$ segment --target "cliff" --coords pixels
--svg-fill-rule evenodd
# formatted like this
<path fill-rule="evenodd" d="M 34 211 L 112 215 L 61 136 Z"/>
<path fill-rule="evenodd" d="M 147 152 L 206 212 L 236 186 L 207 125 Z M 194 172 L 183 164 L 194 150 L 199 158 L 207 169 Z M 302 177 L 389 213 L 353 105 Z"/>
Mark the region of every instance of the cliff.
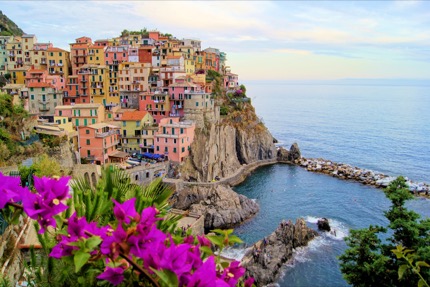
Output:
<path fill-rule="evenodd" d="M 224 178 L 232 175 L 242 164 L 249 164 L 261 160 L 272 159 L 276 157 L 276 149 L 274 145 L 274 139 L 268 130 L 255 114 L 255 110 L 250 103 L 241 103 L 240 107 L 233 110 L 218 120 L 206 121 L 201 128 L 197 128 L 194 140 L 191 147 L 191 154 L 185 163 L 181 166 L 180 170 L 182 178 L 186 180 L 195 180 L 201 182 L 211 181 L 216 177 Z"/>

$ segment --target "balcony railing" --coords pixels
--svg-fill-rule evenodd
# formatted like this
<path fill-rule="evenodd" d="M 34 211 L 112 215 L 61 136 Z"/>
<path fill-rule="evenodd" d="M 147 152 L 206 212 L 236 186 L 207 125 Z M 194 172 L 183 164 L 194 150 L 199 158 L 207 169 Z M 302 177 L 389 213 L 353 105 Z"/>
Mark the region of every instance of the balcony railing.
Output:
<path fill-rule="evenodd" d="M 51 109 L 48 107 L 39 107 L 39 111 L 44 112 L 48 111 Z"/>
<path fill-rule="evenodd" d="M 111 131 L 100 133 L 96 132 L 95 135 L 95 137 L 102 138 L 112 135 L 116 134 L 118 133 L 114 130 L 111 130 Z"/>
<path fill-rule="evenodd" d="M 50 101 L 49 100 L 45 101 L 43 101 L 39 100 L 39 102 L 38 100 L 39 104 L 45 105 L 50 103 Z"/>

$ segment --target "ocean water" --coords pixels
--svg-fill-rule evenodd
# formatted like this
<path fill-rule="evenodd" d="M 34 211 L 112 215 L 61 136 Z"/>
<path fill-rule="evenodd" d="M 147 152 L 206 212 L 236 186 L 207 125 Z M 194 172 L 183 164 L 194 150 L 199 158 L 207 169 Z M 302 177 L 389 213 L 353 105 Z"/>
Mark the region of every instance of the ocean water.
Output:
<path fill-rule="evenodd" d="M 430 112 L 430 86 L 359 84 L 338 84 L 264 83 L 248 82 L 247 93 L 258 113 L 281 146 L 288 147 L 294 142 L 298 143 L 304 157 L 319 157 L 379 171 L 395 176 L 404 175 L 415 181 L 430 182 Z M 388 221 L 382 213 L 389 208 L 389 203 L 381 190 L 353 182 L 340 180 L 326 175 L 311 173 L 300 167 L 279 164 L 258 169 L 243 183 L 235 188 L 237 192 L 256 200 L 260 206 L 260 212 L 252 219 L 234 230 L 249 245 L 272 232 L 282 219 L 305 218 L 309 226 L 316 228 L 316 220 L 321 217 L 328 218 L 337 235 L 324 234 L 306 247 L 296 251 L 295 260 L 283 268 L 283 276 L 278 280 L 279 286 L 347 286 L 340 273 L 337 257 L 347 248 L 342 238 L 348 235 L 351 228 L 365 228 L 371 224 L 386 225 Z M 407 205 L 425 217 L 430 217 L 430 200 L 414 199 Z M 239 250 L 230 250 L 239 257 L 244 253 Z"/>

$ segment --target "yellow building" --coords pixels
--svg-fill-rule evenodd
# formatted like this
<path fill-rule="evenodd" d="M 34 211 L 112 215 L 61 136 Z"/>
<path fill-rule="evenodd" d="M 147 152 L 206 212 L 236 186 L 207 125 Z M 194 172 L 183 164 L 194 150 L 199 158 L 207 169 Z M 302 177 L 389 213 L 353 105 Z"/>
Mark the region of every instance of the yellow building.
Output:
<path fill-rule="evenodd" d="M 31 65 L 34 65 L 35 68 L 40 69 L 47 70 L 47 63 L 48 65 L 47 58 L 47 50 L 48 48 L 52 48 L 54 46 L 50 43 L 36 43 L 33 45 L 33 49 L 30 53 L 31 61 Z M 24 60 L 27 61 L 27 58 Z"/>
<path fill-rule="evenodd" d="M 47 59 L 48 71 L 50 75 L 58 75 L 65 79 L 69 76 L 69 69 L 71 69 L 70 56 L 70 52 L 67 51 L 59 48 L 51 47 L 47 49 Z"/>
<path fill-rule="evenodd" d="M 87 58 L 87 62 L 88 64 L 97 65 L 105 65 L 106 63 L 105 58 L 105 54 L 104 52 L 106 48 L 103 46 L 102 46 L 93 45 L 89 47 Z"/>
<path fill-rule="evenodd" d="M 29 67 L 20 67 L 16 68 L 9 68 L 8 70 L 8 74 L 9 72 L 11 76 L 10 80 L 10 83 L 15 84 L 25 84 L 25 78 L 26 74 L 29 69 Z"/>
<path fill-rule="evenodd" d="M 153 118 L 149 112 L 143 111 L 136 111 L 134 112 L 124 112 L 121 119 L 122 123 L 121 128 L 121 142 L 122 150 L 129 153 L 138 152 L 142 153 L 145 152 L 153 152 L 154 139 L 154 135 L 157 127 L 153 125 Z"/>
<path fill-rule="evenodd" d="M 88 84 L 90 99 L 91 103 L 97 104 L 101 104 L 105 106 L 110 103 L 109 100 L 109 88 L 108 84 L 109 82 L 109 78 L 108 67 L 105 65 L 87 64 L 82 66 L 79 73 L 83 74 L 84 73 L 88 75 Z"/>
<path fill-rule="evenodd" d="M 119 87 L 120 91 L 148 91 L 148 79 L 150 71 L 151 65 L 148 63 L 142 63 L 124 62 L 119 64 Z"/>

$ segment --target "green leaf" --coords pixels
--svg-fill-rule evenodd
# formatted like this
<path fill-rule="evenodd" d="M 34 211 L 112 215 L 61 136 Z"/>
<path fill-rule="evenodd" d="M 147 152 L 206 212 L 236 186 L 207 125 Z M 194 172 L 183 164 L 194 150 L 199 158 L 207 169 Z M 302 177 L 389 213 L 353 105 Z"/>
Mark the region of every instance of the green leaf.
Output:
<path fill-rule="evenodd" d="M 87 248 L 91 251 L 102 242 L 101 238 L 98 236 L 94 236 L 87 239 L 85 244 Z"/>
<path fill-rule="evenodd" d="M 421 278 L 418 282 L 418 287 L 422 287 L 427 286 L 429 285 L 422 279 Z"/>
<path fill-rule="evenodd" d="M 407 269 L 408 267 L 405 263 L 403 266 L 402 264 L 399 268 L 398 272 L 399 280 L 402 279 L 404 273 Z"/>
<path fill-rule="evenodd" d="M 212 236 L 207 236 L 207 240 L 208 239 L 215 245 L 219 247 L 221 247 L 225 244 L 223 244 L 223 239 L 217 236 L 216 236 L 210 235 Z"/>
<path fill-rule="evenodd" d="M 418 261 L 414 264 L 417 266 L 426 267 L 430 267 L 430 265 L 426 262 L 422 261 Z"/>
<path fill-rule="evenodd" d="M 74 255 L 75 272 L 79 272 L 79 271 L 87 262 L 91 256 L 90 254 L 85 252 L 81 250 L 78 250 Z"/>
<path fill-rule="evenodd" d="M 178 279 L 176 275 L 176 274 L 169 270 L 158 270 L 152 269 L 157 275 L 160 279 L 161 280 L 160 283 L 162 283 L 162 286 L 171 287 L 180 285 L 179 284 Z"/>
<path fill-rule="evenodd" d="M 208 255 L 212 255 L 213 253 L 211 249 L 209 247 L 205 246 L 201 246 L 200 249 L 204 254 Z"/>
<path fill-rule="evenodd" d="M 225 234 L 224 230 L 218 229 L 213 229 L 215 230 L 212 230 L 210 231 L 218 234 L 223 235 Z"/>
<path fill-rule="evenodd" d="M 229 243 L 243 243 L 243 242 L 240 238 L 235 235 L 231 235 L 229 238 Z"/>

